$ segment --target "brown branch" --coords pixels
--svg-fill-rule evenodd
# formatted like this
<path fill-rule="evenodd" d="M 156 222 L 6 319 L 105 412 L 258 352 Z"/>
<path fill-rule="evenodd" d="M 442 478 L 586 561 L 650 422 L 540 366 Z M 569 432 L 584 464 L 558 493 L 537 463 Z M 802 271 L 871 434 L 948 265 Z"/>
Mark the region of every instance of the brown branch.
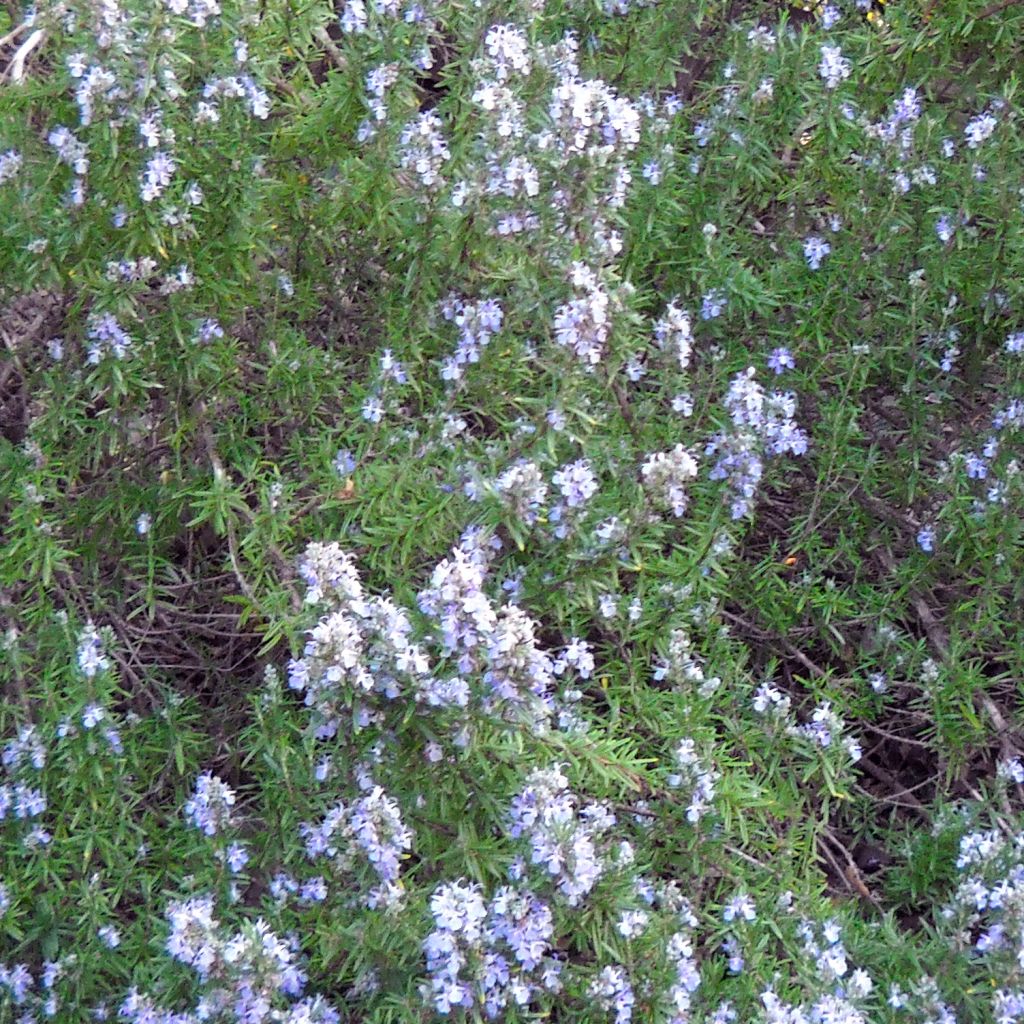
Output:
<path fill-rule="evenodd" d="M 994 3 L 984 9 L 976 16 L 974 20 L 983 20 L 1005 10 L 1022 2 L 1022 0 L 999 0 L 999 2 Z"/>
<path fill-rule="evenodd" d="M 348 61 L 335 44 L 323 27 L 316 28 L 313 34 L 315 39 L 321 44 L 335 66 L 339 70 L 344 71 L 348 69 Z"/>

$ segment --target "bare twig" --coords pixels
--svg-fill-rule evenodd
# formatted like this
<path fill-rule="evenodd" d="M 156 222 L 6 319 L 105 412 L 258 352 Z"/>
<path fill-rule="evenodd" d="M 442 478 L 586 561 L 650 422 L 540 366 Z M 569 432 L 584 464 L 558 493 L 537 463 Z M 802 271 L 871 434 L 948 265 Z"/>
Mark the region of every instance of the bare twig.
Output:
<path fill-rule="evenodd" d="M 313 33 L 314 37 L 318 43 L 322 46 L 336 68 L 343 71 L 348 70 L 348 61 L 335 44 L 323 27 L 317 27 Z"/>
<path fill-rule="evenodd" d="M 640 439 L 633 415 L 626 392 L 619 381 L 613 380 L 609 380 L 609 385 L 614 394 L 622 416 L 630 433 L 637 444 L 640 444 Z"/>
<path fill-rule="evenodd" d="M 895 733 L 880 727 L 870 722 L 865 721 L 860 723 L 862 727 L 873 733 L 883 736 L 895 742 L 902 743 L 929 749 L 933 746 L 925 741 Z"/>
<path fill-rule="evenodd" d="M 14 28 L 1 38 L 0 36 L 0 48 L 13 41 L 24 32 L 28 30 L 31 26 L 28 22 L 23 22 Z"/>
<path fill-rule="evenodd" d="M 825 830 L 822 834 L 823 841 L 821 848 L 837 873 L 846 883 L 850 889 L 872 904 L 880 913 L 882 909 L 877 899 L 864 882 L 859 869 L 845 845 L 829 831 Z M 837 856 L 841 858 L 841 862 L 837 861 Z M 828 849 L 830 843 L 832 850 Z"/>
<path fill-rule="evenodd" d="M 19 47 L 12 57 L 10 62 L 0 78 L 0 82 L 8 80 L 18 85 L 24 78 L 26 62 L 34 50 L 41 46 L 46 41 L 46 34 L 44 30 L 36 29 L 29 36 Z"/>

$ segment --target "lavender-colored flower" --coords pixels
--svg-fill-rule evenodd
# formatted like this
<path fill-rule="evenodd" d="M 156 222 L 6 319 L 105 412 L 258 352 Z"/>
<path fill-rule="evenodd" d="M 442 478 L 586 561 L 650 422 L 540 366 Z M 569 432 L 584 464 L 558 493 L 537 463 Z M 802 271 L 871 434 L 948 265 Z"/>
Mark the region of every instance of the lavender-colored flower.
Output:
<path fill-rule="evenodd" d="M 795 369 L 795 361 L 791 352 L 787 347 L 776 347 L 770 354 L 767 361 L 768 368 L 772 370 L 776 375 L 780 375 L 788 369 Z"/>
<path fill-rule="evenodd" d="M 502 609 L 486 644 L 482 678 L 489 691 L 482 701 L 482 710 L 486 713 L 521 725 L 526 724 L 538 729 L 542 728 L 551 710 L 551 693 L 555 675 L 565 664 L 564 656 L 557 664 L 541 649 L 536 639 L 537 624 L 518 607 L 509 606 Z M 588 652 L 579 647 L 574 653 L 585 671 Z"/>
<path fill-rule="evenodd" d="M 810 269 L 815 270 L 819 269 L 824 258 L 828 256 L 831 251 L 831 246 L 829 242 L 817 236 L 810 236 L 803 241 L 803 249 L 805 258 Z"/>
<path fill-rule="evenodd" d="M 921 105 L 920 98 L 915 88 L 909 86 L 894 103 L 892 119 L 895 124 L 911 123 L 919 119 L 921 112 Z"/>
<path fill-rule="evenodd" d="M 582 679 L 589 679 L 592 675 L 595 668 L 594 658 L 588 643 L 576 637 L 572 637 L 562 656 L 562 660 L 567 665 L 575 668 Z"/>
<path fill-rule="evenodd" d="M 382 353 L 380 367 L 382 378 L 392 380 L 399 384 L 403 384 L 407 382 L 407 375 L 402 364 L 395 358 L 391 349 L 385 348 Z"/>
<path fill-rule="evenodd" d="M 719 317 L 724 311 L 728 301 L 724 290 L 719 288 L 713 288 L 702 298 L 701 318 L 706 321 Z"/>
<path fill-rule="evenodd" d="M 333 463 L 334 468 L 337 473 L 342 476 L 347 476 L 355 471 L 357 463 L 352 452 L 347 449 L 339 449 L 335 456 Z"/>
<path fill-rule="evenodd" d="M 566 73 L 558 81 L 552 91 L 548 112 L 555 133 L 569 152 L 603 152 L 607 158 L 617 151 L 627 152 L 635 148 L 639 141 L 640 111 L 628 100 L 619 96 L 614 90 L 598 79 L 584 80 Z"/>
<path fill-rule="evenodd" d="M 413 834 L 403 823 L 397 803 L 385 794 L 382 788 L 377 786 L 365 797 L 357 801 L 351 808 L 348 824 L 356 844 L 384 882 L 393 882 L 397 880 L 400 868 L 400 860 L 411 846 Z"/>
<path fill-rule="evenodd" d="M 564 498 L 566 505 L 570 508 L 577 508 L 588 502 L 598 489 L 598 483 L 587 461 L 582 459 L 566 465 L 554 473 L 552 480 Z"/>
<path fill-rule="evenodd" d="M 21 154 L 17 151 L 12 149 L 0 154 L 0 185 L 11 180 L 16 176 L 22 165 L 23 160 Z"/>
<path fill-rule="evenodd" d="M 13 810 L 15 818 L 21 820 L 37 817 L 46 811 L 47 803 L 46 798 L 41 790 L 20 782 L 11 787 L 0 787 L 0 821 L 4 818 L 9 810 Z"/>
<path fill-rule="evenodd" d="M 668 303 L 664 315 L 654 326 L 654 336 L 660 348 L 666 351 L 673 351 L 678 360 L 679 368 L 683 370 L 687 369 L 691 358 L 693 341 L 692 327 L 689 313 L 676 305 L 674 301 Z"/>
<path fill-rule="evenodd" d="M 238 842 L 230 843 L 225 852 L 225 859 L 231 871 L 238 872 L 242 870 L 249 861 L 250 857 L 248 851 L 242 843 Z"/>
<path fill-rule="evenodd" d="M 663 171 L 659 162 L 651 160 L 644 164 L 641 172 L 643 177 L 651 184 L 656 186 L 661 183 L 663 176 Z"/>
<path fill-rule="evenodd" d="M 365 610 L 362 586 L 352 557 L 336 543 L 315 543 L 309 545 L 299 563 L 298 572 L 307 588 L 305 603 L 318 604 L 328 601 L 361 616 Z"/>
<path fill-rule="evenodd" d="M 509 887 L 500 888 L 492 900 L 486 903 L 478 885 L 457 882 L 441 884 L 430 901 L 436 927 L 424 943 L 430 980 L 425 990 L 439 1013 L 446 1014 L 455 1006 L 469 1008 L 480 1004 L 486 1017 L 494 1018 L 508 1005 L 526 1006 L 542 989 L 558 990 L 559 964 L 547 955 L 553 932 L 553 918 L 550 908 L 530 892 Z"/>
<path fill-rule="evenodd" d="M 376 395 L 370 395 L 365 400 L 362 407 L 362 416 L 365 421 L 375 424 L 379 424 L 383 418 L 384 412 L 384 408 L 380 398 Z"/>
<path fill-rule="evenodd" d="M 614 823 L 614 818 L 601 805 L 593 804 L 578 809 L 578 798 L 569 790 L 567 781 L 558 768 L 531 772 L 523 791 L 513 800 L 510 812 L 510 833 L 513 838 L 526 837 L 529 841 L 531 863 L 543 868 L 572 906 L 577 906 L 591 890 L 606 868 L 594 841 Z"/>
<path fill-rule="evenodd" d="M 483 638 L 492 635 L 497 621 L 497 613 L 482 589 L 487 566 L 485 560 L 461 547 L 454 550 L 451 559 L 446 559 L 435 568 L 429 586 L 419 593 L 417 602 L 422 612 L 435 618 L 440 625 L 442 646 L 449 652 L 461 649 L 469 653 L 482 644 Z M 462 671 L 468 671 L 472 663 L 467 661 Z"/>
<path fill-rule="evenodd" d="M 729 936 L 722 942 L 722 947 L 728 958 L 728 969 L 731 975 L 735 976 L 741 974 L 745 968 L 745 962 L 740 945 L 735 936 Z"/>
<path fill-rule="evenodd" d="M 82 724 L 85 729 L 92 729 L 104 719 L 106 712 L 102 706 L 94 703 L 91 703 L 84 708 L 82 714 Z"/>
<path fill-rule="evenodd" d="M 634 993 L 625 969 L 618 965 L 603 967 L 596 978 L 591 982 L 590 991 L 600 1006 L 615 1013 L 615 1024 L 627 1024 L 631 1021 L 635 999 Z"/>
<path fill-rule="evenodd" d="M 505 81 L 512 72 L 524 76 L 530 73 L 531 59 L 529 41 L 522 31 L 514 24 L 498 24 L 488 29 L 484 41 L 484 48 L 493 66 L 495 76 L 499 82 Z"/>
<path fill-rule="evenodd" d="M 383 883 L 383 887 L 370 894 L 370 900 L 397 898 L 399 894 L 395 887 L 400 871 L 400 861 L 411 846 L 412 834 L 403 824 L 398 806 L 380 787 L 367 780 L 370 787 L 368 794 L 348 806 L 342 802 L 334 806 L 318 825 L 302 824 L 299 829 L 305 841 L 307 855 L 314 860 L 324 856 L 334 859 L 340 869 L 351 870 L 356 856 L 363 857 Z"/>
<path fill-rule="evenodd" d="M 431 911 L 438 927 L 446 931 L 459 933 L 471 940 L 481 935 L 483 921 L 486 916 L 486 907 L 478 884 L 464 885 L 457 882 L 444 884 L 438 888 L 432 896 L 430 902 Z"/>
<path fill-rule="evenodd" d="M 755 692 L 752 706 L 759 715 L 768 715 L 775 719 L 785 720 L 790 712 L 792 700 L 771 683 L 762 683 Z"/>
<path fill-rule="evenodd" d="M 161 151 L 153 155 L 147 163 L 143 173 L 140 194 L 142 201 L 148 203 L 161 196 L 169 184 L 177 166 L 175 161 L 169 153 Z"/>
<path fill-rule="evenodd" d="M 503 310 L 498 300 L 486 299 L 473 304 L 450 294 L 441 304 L 441 312 L 445 319 L 452 321 L 459 327 L 460 335 L 455 353 L 444 361 L 442 367 L 442 378 L 446 380 L 460 380 L 467 366 L 479 362 L 483 350 L 502 326 L 504 318 Z"/>
<path fill-rule="evenodd" d="M 696 826 L 712 806 L 720 773 L 707 765 L 697 754 L 695 740 L 685 739 L 679 742 L 675 755 L 677 771 L 669 775 L 666 781 L 672 788 L 683 788 L 687 795 L 688 801 L 686 813 L 687 820 Z"/>
<path fill-rule="evenodd" d="M 732 421 L 732 429 L 715 435 L 706 447 L 706 455 L 718 454 L 718 459 L 710 473 L 711 480 L 728 480 L 733 495 L 732 516 L 737 519 L 748 514 L 763 472 L 763 457 L 765 453 L 776 455 L 787 453 L 798 455 L 807 451 L 808 439 L 792 419 L 795 409 L 795 399 L 790 393 L 772 392 L 767 394 L 757 381 L 755 371 L 751 368 L 733 378 L 724 403 Z"/>
<path fill-rule="evenodd" d="M 212 837 L 232 826 L 231 809 L 237 800 L 234 791 L 218 777 L 208 772 L 200 775 L 196 781 L 194 795 L 186 802 L 185 812 L 192 824 L 206 835 Z"/>
<path fill-rule="evenodd" d="M 400 137 L 400 163 L 402 167 L 413 171 L 422 185 L 429 190 L 439 188 L 443 183 L 440 171 L 451 156 L 443 134 L 441 121 L 435 112 L 429 110 L 420 113 L 403 128 Z"/>
<path fill-rule="evenodd" d="M 112 355 L 117 359 L 124 359 L 132 345 L 132 339 L 110 313 L 93 317 L 86 332 L 90 341 L 87 358 L 88 364 L 97 365 L 105 355 Z"/>
<path fill-rule="evenodd" d="M 967 476 L 971 479 L 985 479 L 988 474 L 988 466 L 986 460 L 973 451 L 967 453 L 964 457 L 964 463 Z"/>
<path fill-rule="evenodd" d="M 733 897 L 726 905 L 723 911 L 723 920 L 728 923 L 738 920 L 752 922 L 757 918 L 755 903 L 748 894 L 742 893 Z"/>
<path fill-rule="evenodd" d="M 532 525 L 536 522 L 539 512 L 547 497 L 548 487 L 536 463 L 523 460 L 501 474 L 494 483 L 494 488 L 505 506 L 519 519 L 527 525 Z"/>
<path fill-rule="evenodd" d="M 102 642 L 98 630 L 90 621 L 79 635 L 78 642 L 77 660 L 80 670 L 86 678 L 92 679 L 101 672 L 106 671 L 109 667 L 109 661 L 104 653 Z"/>
<path fill-rule="evenodd" d="M 839 46 L 823 45 L 821 49 L 821 58 L 818 69 L 820 77 L 824 80 L 827 89 L 834 89 L 851 75 L 852 68 L 850 61 L 843 56 Z"/>
<path fill-rule="evenodd" d="M 0 983 L 6 987 L 12 1001 L 16 1005 L 21 1005 L 25 1002 L 34 983 L 34 980 L 27 965 L 19 962 L 10 968 L 0 963 Z"/>
<path fill-rule="evenodd" d="M 586 365 L 593 366 L 600 362 L 603 356 L 610 330 L 609 306 L 611 297 L 599 284 L 595 275 L 578 264 L 574 268 L 574 283 L 580 292 L 578 297 L 559 307 L 554 316 L 554 340 L 561 346 L 568 348 Z"/>
<path fill-rule="evenodd" d="M 320 903 L 327 899 L 328 891 L 326 883 L 322 876 L 316 876 L 302 884 L 299 890 L 299 898 L 302 902 L 311 903 Z"/>
<path fill-rule="evenodd" d="M 972 149 L 977 149 L 992 135 L 998 123 L 996 118 L 990 112 L 984 112 L 971 120 L 965 127 L 964 132 L 968 147 Z"/>
<path fill-rule="evenodd" d="M 693 397 L 689 392 L 683 392 L 675 395 L 672 400 L 671 405 L 673 411 L 687 418 L 693 415 L 695 407 Z"/>
<path fill-rule="evenodd" d="M 13 770 L 22 767 L 40 770 L 46 765 L 47 749 L 40 737 L 38 726 L 26 725 L 19 728 L 17 737 L 10 740 L 4 745 L 0 759 L 4 767 Z"/>

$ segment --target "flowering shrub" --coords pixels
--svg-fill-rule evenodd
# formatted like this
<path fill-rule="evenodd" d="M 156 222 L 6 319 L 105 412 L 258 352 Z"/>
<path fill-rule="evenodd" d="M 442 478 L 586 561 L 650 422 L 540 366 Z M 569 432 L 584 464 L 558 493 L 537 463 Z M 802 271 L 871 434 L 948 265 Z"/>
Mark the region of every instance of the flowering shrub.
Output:
<path fill-rule="evenodd" d="M 419 1024 L 438 1020 L 808 1024 L 1024 1022 L 1024 741 L 1020 730 L 1024 281 L 1019 3 L 827 1 L 808 10 L 773 3 L 535 0 L 469 5 L 446 1 L 48 0 L 0 12 L 1 448 L 0 1021 L 127 1021 L 133 1024 Z"/>

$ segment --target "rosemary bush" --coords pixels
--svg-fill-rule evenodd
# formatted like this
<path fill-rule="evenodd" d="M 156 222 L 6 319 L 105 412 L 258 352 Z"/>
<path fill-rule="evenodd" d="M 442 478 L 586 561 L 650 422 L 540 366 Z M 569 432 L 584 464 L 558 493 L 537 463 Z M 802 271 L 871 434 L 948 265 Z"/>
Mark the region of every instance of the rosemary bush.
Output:
<path fill-rule="evenodd" d="M 1024 676 L 1021 439 L 1024 423 L 1024 147 L 1018 91 L 1024 12 L 1015 2 L 834 0 L 806 9 L 763 0 L 479 0 L 48 0 L 0 12 L 0 428 L 3 651 L 0 736 L 0 1020 L 293 1023 L 568 1020 L 582 1024 L 939 1024 L 1024 1021 L 1024 742 L 1017 703 Z"/>

